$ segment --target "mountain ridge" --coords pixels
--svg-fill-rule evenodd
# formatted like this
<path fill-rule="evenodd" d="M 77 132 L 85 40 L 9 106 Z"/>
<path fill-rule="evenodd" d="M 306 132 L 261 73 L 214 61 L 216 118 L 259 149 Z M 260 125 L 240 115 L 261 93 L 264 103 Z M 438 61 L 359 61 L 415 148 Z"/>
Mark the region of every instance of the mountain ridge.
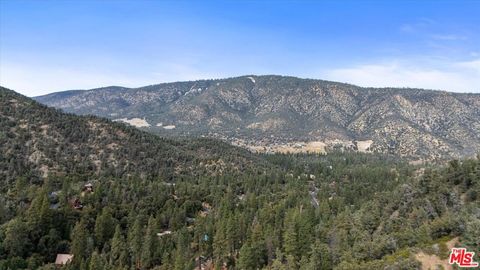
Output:
<path fill-rule="evenodd" d="M 107 85 L 93 88 L 71 89 L 56 91 L 45 94 L 29 97 L 32 98 L 39 98 L 57 94 L 61 93 L 74 92 L 81 92 L 98 90 L 114 88 L 131 89 L 135 89 L 148 87 L 165 85 L 169 84 L 184 83 L 205 81 L 219 81 L 223 80 L 244 78 L 253 77 L 272 77 L 289 78 L 302 80 L 319 81 L 323 82 L 341 84 L 346 86 L 350 86 L 360 88 L 369 88 L 381 90 L 384 89 L 417 90 L 427 91 L 438 92 L 444 92 L 454 94 L 469 94 L 476 95 L 479 93 L 466 91 L 464 92 L 454 91 L 450 91 L 447 89 L 437 89 L 425 88 L 411 87 L 389 86 L 376 87 L 362 86 L 353 83 L 337 81 L 322 79 L 303 77 L 292 76 L 288 75 L 268 74 L 246 74 L 242 75 L 229 77 L 218 78 L 186 80 L 178 80 L 142 85 L 144 86 L 135 86 L 131 87 L 119 85 Z"/>
<path fill-rule="evenodd" d="M 0 269 L 53 269 L 56 254 L 71 254 L 75 257 L 66 268 L 79 269 L 87 261 L 90 269 L 110 263 L 112 267 L 151 268 L 192 269 L 194 261 L 202 255 L 206 266 L 218 264 L 237 269 L 258 269 L 285 265 L 279 249 L 294 254 L 312 254 L 302 258 L 288 255 L 295 265 L 309 265 L 319 258 L 329 258 L 327 269 L 418 269 L 425 261 L 423 254 L 428 253 L 434 258 L 445 258 L 445 241 L 478 251 L 478 203 L 480 167 L 479 159 L 454 160 L 444 165 L 413 166 L 393 156 L 337 152 L 327 155 L 257 155 L 212 139 L 177 140 L 159 137 L 126 125 L 97 117 L 68 114 L 46 106 L 6 89 L 0 88 L 0 180 Z M 136 253 L 130 255 L 128 245 L 134 241 L 139 243 Z M 150 258 L 129 259 L 147 249 Z M 447 265 L 446 260 L 438 260 L 439 264 Z M 126 255 L 115 257 L 119 250 Z M 46 167 L 48 173 L 39 177 Z M 124 259 L 107 261 L 111 257 Z M 322 252 L 313 252 L 322 246 Z"/>
<path fill-rule="evenodd" d="M 411 88 L 374 88 L 314 79 L 301 79 L 289 76 L 268 75 L 264 76 L 247 75 L 234 78 L 165 83 L 136 88 L 105 87 L 77 92 L 60 92 L 34 98 L 39 102 L 77 114 L 92 114 L 132 124 L 152 132 L 167 136 L 203 136 L 219 138 L 256 151 L 295 151 L 294 146 L 312 143 L 323 144 L 317 151 L 327 151 L 335 147 L 358 150 L 358 145 L 372 141 L 365 151 L 389 152 L 414 159 L 434 159 L 473 156 L 480 148 L 480 94 L 459 93 Z M 309 150 L 301 145 L 302 150 Z"/>

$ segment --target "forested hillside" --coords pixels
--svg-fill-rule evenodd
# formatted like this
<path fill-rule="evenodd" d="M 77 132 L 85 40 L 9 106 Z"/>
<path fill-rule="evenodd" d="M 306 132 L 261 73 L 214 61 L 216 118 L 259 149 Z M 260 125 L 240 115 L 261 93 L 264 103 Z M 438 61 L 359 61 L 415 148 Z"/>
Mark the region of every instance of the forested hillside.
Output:
<path fill-rule="evenodd" d="M 0 269 L 55 269 L 53 263 L 57 254 L 73 254 L 73 261 L 61 269 L 192 269 L 199 267 L 228 269 L 420 269 L 418 256 L 421 252 L 444 260 L 448 254 L 447 241 L 455 240 L 456 244 L 480 253 L 480 159 L 454 160 L 447 164 L 415 167 L 393 156 L 335 151 L 327 155 L 257 155 L 211 140 L 181 141 L 162 139 L 123 125 L 94 117 L 82 117 L 61 113 L 38 104 L 9 90 L 1 89 L 0 94 L 0 155 L 1 159 L 0 220 Z"/>
<path fill-rule="evenodd" d="M 61 174 L 89 176 L 110 176 L 121 177 L 131 175 L 138 175 L 144 177 L 161 177 L 167 181 L 176 175 L 189 174 L 221 174 L 223 170 L 240 171 L 254 166 L 259 167 L 262 163 L 247 151 L 217 141 L 206 139 L 186 140 L 180 141 L 160 138 L 125 125 L 95 117 L 80 117 L 70 114 L 66 114 L 45 106 L 5 88 L 0 88 L 0 95 L 0 172 L 0 176 L 10 183 L 20 176 L 27 176 L 32 183 L 50 175 Z"/>

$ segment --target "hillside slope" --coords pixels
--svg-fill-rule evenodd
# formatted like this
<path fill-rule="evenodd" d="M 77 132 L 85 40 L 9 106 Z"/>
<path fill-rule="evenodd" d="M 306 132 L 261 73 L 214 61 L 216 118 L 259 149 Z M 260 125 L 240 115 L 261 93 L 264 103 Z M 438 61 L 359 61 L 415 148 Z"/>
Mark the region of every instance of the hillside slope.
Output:
<path fill-rule="evenodd" d="M 91 116 L 83 117 L 64 113 L 45 106 L 5 88 L 0 88 L 0 177 L 10 182 L 20 175 L 28 175 L 35 179 L 43 178 L 51 174 L 63 173 L 85 175 L 108 175 L 120 177 L 132 174 L 148 177 L 160 176 L 167 179 L 180 174 L 217 174 L 227 170 L 231 172 L 256 167 L 260 164 L 259 159 L 247 151 L 229 145 L 221 142 L 207 139 L 200 139 L 187 141 L 164 139 L 128 126 Z"/>
<path fill-rule="evenodd" d="M 10 90 L 0 88 L 0 223 L 0 269 L 55 269 L 54 262 L 57 254 L 73 254 L 73 262 L 61 269 L 134 269 L 192 269 L 198 264 L 206 269 L 209 264 L 232 269 L 296 269 L 306 265 L 310 269 L 420 269 L 420 264 L 436 257 L 435 264 L 444 264 L 450 242 L 479 253 L 478 237 L 480 226 L 480 158 L 449 162 L 446 166 L 428 165 L 424 167 L 413 166 L 394 157 L 367 153 L 336 152 L 328 155 L 259 155 L 210 139 L 182 141 L 163 139 L 131 127 L 104 119 L 66 114 L 39 104 Z"/>
<path fill-rule="evenodd" d="M 219 138 L 254 149 L 263 151 L 276 150 L 278 146 L 293 145 L 301 149 L 307 142 L 316 142 L 328 149 L 339 147 L 363 151 L 375 151 L 393 153 L 414 158 L 426 159 L 471 156 L 480 150 L 480 94 L 462 94 L 418 89 L 376 88 L 363 88 L 351 85 L 333 82 L 277 76 L 245 76 L 229 79 L 168 83 L 137 88 L 110 87 L 81 91 L 71 91 L 56 93 L 35 98 L 41 103 L 78 114 L 92 114 L 127 122 L 138 127 L 164 135 L 205 135 Z"/>

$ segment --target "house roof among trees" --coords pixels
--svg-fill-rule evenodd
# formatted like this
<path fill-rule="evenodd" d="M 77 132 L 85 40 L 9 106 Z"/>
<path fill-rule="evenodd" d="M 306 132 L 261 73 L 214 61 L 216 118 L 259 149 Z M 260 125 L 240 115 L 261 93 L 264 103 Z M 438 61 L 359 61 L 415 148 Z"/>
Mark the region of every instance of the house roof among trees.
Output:
<path fill-rule="evenodd" d="M 55 262 L 56 265 L 64 265 L 68 263 L 73 259 L 73 255 L 71 254 L 57 254 L 57 256 Z"/>

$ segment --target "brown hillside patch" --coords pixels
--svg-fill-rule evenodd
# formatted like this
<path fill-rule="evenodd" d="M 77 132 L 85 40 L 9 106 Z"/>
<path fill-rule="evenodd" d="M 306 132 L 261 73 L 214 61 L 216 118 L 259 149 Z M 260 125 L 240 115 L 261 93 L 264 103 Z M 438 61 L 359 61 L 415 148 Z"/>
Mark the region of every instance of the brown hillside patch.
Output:
<path fill-rule="evenodd" d="M 434 255 L 426 254 L 425 252 L 421 251 L 414 256 L 420 262 L 422 266 L 421 270 L 433 270 L 438 269 L 453 270 L 453 266 L 448 263 L 448 259 L 442 259 L 438 256 L 433 254 Z M 458 243 L 458 237 L 456 237 L 452 239 L 445 243 L 449 251 L 450 250 Z M 440 268 L 437 266 L 440 266 L 444 268 Z"/>

